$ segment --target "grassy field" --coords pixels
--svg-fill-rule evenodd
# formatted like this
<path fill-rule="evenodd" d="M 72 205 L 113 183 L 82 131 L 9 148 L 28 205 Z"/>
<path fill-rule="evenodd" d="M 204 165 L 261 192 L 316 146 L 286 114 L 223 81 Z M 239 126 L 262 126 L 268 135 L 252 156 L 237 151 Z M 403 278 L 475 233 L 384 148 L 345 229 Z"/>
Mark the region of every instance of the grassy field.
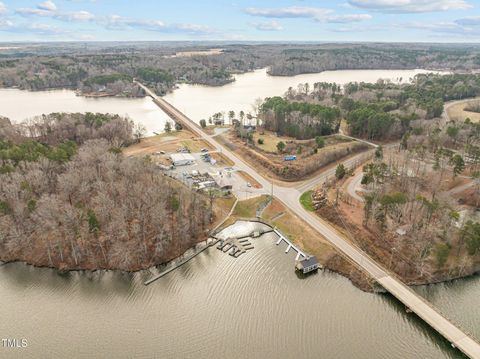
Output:
<path fill-rule="evenodd" d="M 181 131 L 175 131 L 168 133 L 164 133 L 142 139 L 139 143 L 134 144 L 128 147 L 124 150 L 124 154 L 128 156 L 143 156 L 151 154 L 155 152 L 162 151 L 169 153 L 174 152 L 180 147 L 187 147 L 194 152 L 199 152 L 201 148 L 212 148 L 202 140 L 196 139 L 194 135 L 189 131 L 183 130 Z"/>
<path fill-rule="evenodd" d="M 233 166 L 234 164 L 234 162 L 232 161 L 226 156 L 222 153 L 216 152 L 217 153 L 212 153 L 211 156 L 213 158 L 217 161 L 225 166 Z"/>
<path fill-rule="evenodd" d="M 312 192 L 313 194 L 312 190 L 305 192 L 301 195 L 300 200 L 300 202 L 305 209 L 309 211 L 314 211 L 315 209 L 314 204 L 313 206 Z"/>
<path fill-rule="evenodd" d="M 214 206 L 213 207 L 215 215 L 215 221 L 212 225 L 212 227 L 214 227 L 222 221 L 224 220 L 224 219 L 229 213 L 236 200 L 236 197 L 232 195 L 233 196 L 216 198 L 214 202 Z"/>
<path fill-rule="evenodd" d="M 255 132 L 253 135 L 254 141 L 256 145 L 257 146 L 264 151 L 273 153 L 277 153 L 278 152 L 277 147 L 278 142 L 282 141 L 285 142 L 293 140 L 294 139 L 287 137 L 282 137 L 280 136 L 278 137 L 272 132 L 265 131 L 264 134 L 260 134 L 259 132 Z M 258 140 L 259 139 L 263 139 L 264 143 L 259 145 Z"/>
<path fill-rule="evenodd" d="M 255 132 L 253 135 L 255 146 L 266 152 L 274 153 L 278 153 L 277 146 L 278 142 L 282 141 L 285 143 L 293 141 L 300 144 L 308 142 L 306 141 L 299 141 L 294 139 L 294 138 L 282 136 L 276 136 L 273 132 L 265 131 L 263 132 Z M 351 142 L 351 140 L 340 136 L 324 136 L 323 138 L 325 142 L 325 147 L 331 146 L 342 143 Z M 264 143 L 259 145 L 258 141 L 260 139 L 262 139 Z"/>
<path fill-rule="evenodd" d="M 180 141 L 180 145 L 183 147 L 187 148 L 192 152 L 199 152 L 204 148 L 211 150 L 214 148 L 209 144 L 202 140 L 194 139 L 187 139 L 185 140 Z"/>
<path fill-rule="evenodd" d="M 473 100 L 469 100 L 461 102 L 451 106 L 447 110 L 447 112 L 450 118 L 450 119 L 463 122 L 467 117 L 471 119 L 473 123 L 474 122 L 480 122 L 480 113 L 472 112 L 463 110 L 470 104 L 473 103 L 477 103 L 480 101 L 478 98 Z"/>
<path fill-rule="evenodd" d="M 224 126 L 218 125 L 209 125 L 205 128 L 203 128 L 203 131 L 210 135 L 214 135 L 215 133 L 215 129 L 220 128 L 218 129 L 225 128 L 230 128 L 230 125 L 222 125 Z"/>
<path fill-rule="evenodd" d="M 256 210 L 259 205 L 267 199 L 268 195 L 263 195 L 261 196 L 242 201 L 239 201 L 231 217 L 240 218 L 256 218 Z"/>
<path fill-rule="evenodd" d="M 295 215 L 285 208 L 283 204 L 276 199 L 275 198 L 262 214 L 262 218 L 273 226 L 276 226 L 279 230 L 290 238 L 297 245 L 308 253 L 316 256 L 321 263 L 326 263 L 330 257 L 334 255 L 335 251 L 323 237 L 306 223 L 300 219 Z"/>

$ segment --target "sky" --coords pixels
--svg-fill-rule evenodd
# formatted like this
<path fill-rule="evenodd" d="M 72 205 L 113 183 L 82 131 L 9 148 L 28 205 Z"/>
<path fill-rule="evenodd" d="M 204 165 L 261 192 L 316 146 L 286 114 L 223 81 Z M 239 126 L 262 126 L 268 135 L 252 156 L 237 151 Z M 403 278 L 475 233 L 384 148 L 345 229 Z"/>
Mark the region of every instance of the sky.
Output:
<path fill-rule="evenodd" d="M 0 42 L 31 41 L 171 41 L 175 40 L 202 41 L 313 41 L 319 42 L 348 41 L 430 42 L 480 42 L 480 0 L 298 0 L 248 0 L 244 1 L 194 0 L 51 0 L 44 1 L 25 0 L 0 0 Z"/>

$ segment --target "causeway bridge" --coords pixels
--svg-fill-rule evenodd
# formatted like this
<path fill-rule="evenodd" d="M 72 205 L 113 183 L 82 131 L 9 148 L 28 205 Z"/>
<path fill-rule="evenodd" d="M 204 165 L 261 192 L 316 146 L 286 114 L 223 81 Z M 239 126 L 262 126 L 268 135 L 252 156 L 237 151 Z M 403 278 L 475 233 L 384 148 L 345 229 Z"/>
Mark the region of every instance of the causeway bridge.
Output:
<path fill-rule="evenodd" d="M 184 128 L 189 130 L 200 137 L 203 137 L 201 127 L 191 120 L 172 105 L 159 96 L 157 96 L 154 92 L 144 85 L 134 79 L 134 83 L 143 89 L 148 96 L 152 98 L 154 103 L 158 106 L 175 122 L 179 124 Z"/>
<path fill-rule="evenodd" d="M 335 169 L 328 170 L 321 174 L 317 178 L 295 188 L 274 185 L 262 176 L 246 162 L 203 131 L 197 124 L 180 111 L 139 82 L 135 81 L 157 105 L 175 121 L 199 136 L 234 162 L 237 168 L 248 173 L 266 189 L 273 187 L 276 198 L 300 218 L 307 222 L 333 246 L 351 262 L 368 274 L 387 291 L 423 320 L 459 350 L 472 359 L 480 359 L 480 345 L 475 338 L 450 320 L 431 304 L 405 284 L 394 274 L 371 258 L 368 254 L 337 232 L 334 228 L 317 216 L 305 210 L 301 205 L 299 201 L 301 194 L 307 189 L 306 185 L 313 186 L 324 181 L 327 177 L 332 175 Z M 355 161 L 363 155 L 359 155 L 349 161 Z"/>

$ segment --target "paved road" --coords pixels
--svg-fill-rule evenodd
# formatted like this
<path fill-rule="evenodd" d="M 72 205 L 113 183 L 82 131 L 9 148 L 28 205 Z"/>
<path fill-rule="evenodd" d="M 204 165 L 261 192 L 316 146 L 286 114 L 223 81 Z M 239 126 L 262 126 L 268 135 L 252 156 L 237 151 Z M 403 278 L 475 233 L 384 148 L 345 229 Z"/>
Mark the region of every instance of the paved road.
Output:
<path fill-rule="evenodd" d="M 444 127 L 447 123 L 451 121 L 451 119 L 448 114 L 448 111 L 447 111 L 450 107 L 460 103 L 467 102 L 472 100 L 479 99 L 480 98 L 467 98 L 469 99 L 464 99 L 460 100 L 450 101 L 444 104 L 444 109 L 442 113 L 442 122 L 440 123 L 441 127 Z"/>
<path fill-rule="evenodd" d="M 480 345 L 465 332 L 461 330 L 445 317 L 438 312 L 433 306 L 413 291 L 400 280 L 384 268 L 379 265 L 364 252 L 345 239 L 330 226 L 312 213 L 305 210 L 301 205 L 299 200 L 305 186 L 324 180 L 329 173 L 323 173 L 315 179 L 297 188 L 288 188 L 276 185 L 271 185 L 265 178 L 261 176 L 243 160 L 227 149 L 206 133 L 195 123 L 184 114 L 144 86 L 138 83 L 155 102 L 176 121 L 185 122 L 192 130 L 235 163 L 237 168 L 248 173 L 266 189 L 273 187 L 274 195 L 299 217 L 307 222 L 341 252 L 366 272 L 389 292 L 415 313 L 470 358 L 480 359 Z M 359 156 L 349 161 L 359 160 Z"/>

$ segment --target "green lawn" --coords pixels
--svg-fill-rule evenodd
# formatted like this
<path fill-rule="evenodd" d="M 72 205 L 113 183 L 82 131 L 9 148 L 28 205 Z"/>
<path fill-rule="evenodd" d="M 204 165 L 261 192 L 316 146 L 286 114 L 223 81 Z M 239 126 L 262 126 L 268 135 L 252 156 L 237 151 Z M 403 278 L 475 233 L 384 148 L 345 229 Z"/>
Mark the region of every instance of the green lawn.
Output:
<path fill-rule="evenodd" d="M 312 190 L 305 192 L 301 195 L 300 200 L 300 202 L 305 209 L 309 211 L 315 211 L 312 198 Z"/>

